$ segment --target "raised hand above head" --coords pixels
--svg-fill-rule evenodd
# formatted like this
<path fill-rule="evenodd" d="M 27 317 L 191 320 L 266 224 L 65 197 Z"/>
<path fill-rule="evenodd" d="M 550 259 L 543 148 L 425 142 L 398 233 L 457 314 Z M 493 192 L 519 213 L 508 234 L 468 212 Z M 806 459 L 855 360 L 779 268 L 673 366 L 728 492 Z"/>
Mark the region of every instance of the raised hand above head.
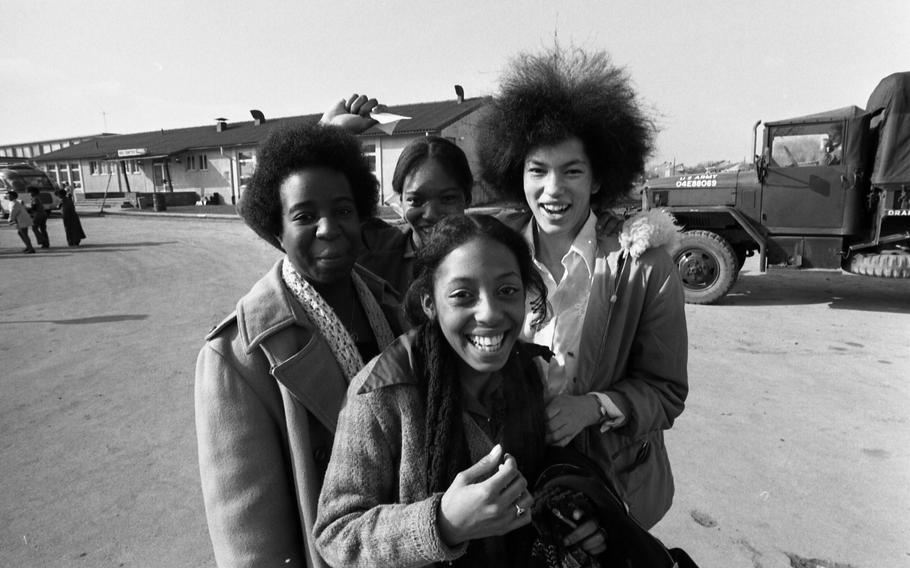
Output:
<path fill-rule="evenodd" d="M 386 112 L 386 107 L 382 105 L 374 98 L 370 98 L 366 95 L 354 93 L 348 98 L 339 100 L 323 114 L 319 122 L 323 124 L 341 127 L 351 133 L 356 134 L 362 133 L 378 122 L 369 116 L 373 112 Z"/>

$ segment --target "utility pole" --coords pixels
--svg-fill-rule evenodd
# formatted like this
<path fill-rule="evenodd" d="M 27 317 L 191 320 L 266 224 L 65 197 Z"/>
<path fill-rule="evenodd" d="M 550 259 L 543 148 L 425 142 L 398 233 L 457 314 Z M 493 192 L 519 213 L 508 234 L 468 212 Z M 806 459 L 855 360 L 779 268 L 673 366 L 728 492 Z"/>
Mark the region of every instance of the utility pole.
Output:
<path fill-rule="evenodd" d="M 103 132 L 107 132 L 108 127 L 107 126 L 106 113 L 102 108 L 101 113 L 103 118 L 103 122 L 104 126 Z"/>

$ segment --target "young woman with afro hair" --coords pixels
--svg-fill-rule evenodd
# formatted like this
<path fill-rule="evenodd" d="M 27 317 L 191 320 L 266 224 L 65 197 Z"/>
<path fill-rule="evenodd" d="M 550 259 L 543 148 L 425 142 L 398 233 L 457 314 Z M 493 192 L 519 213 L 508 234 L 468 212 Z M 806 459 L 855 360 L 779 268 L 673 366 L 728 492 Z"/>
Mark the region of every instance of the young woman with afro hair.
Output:
<path fill-rule="evenodd" d="M 652 210 L 627 219 L 620 230 L 598 230 L 596 214 L 630 189 L 652 147 L 653 127 L 624 70 L 614 65 L 606 52 L 556 47 L 541 54 L 522 54 L 513 60 L 480 126 L 478 153 L 484 179 L 505 195 L 524 202 L 529 210 L 503 219 L 524 235 L 547 287 L 552 316 L 537 330 L 525 323 L 523 339 L 547 346 L 555 353 L 547 369 L 547 441 L 560 446 L 571 445 L 594 460 L 614 480 L 635 517 L 647 528 L 657 523 L 671 506 L 674 484 L 663 435 L 683 409 L 687 391 L 687 335 L 682 284 L 667 250 L 676 242 L 678 230 L 669 214 Z"/>

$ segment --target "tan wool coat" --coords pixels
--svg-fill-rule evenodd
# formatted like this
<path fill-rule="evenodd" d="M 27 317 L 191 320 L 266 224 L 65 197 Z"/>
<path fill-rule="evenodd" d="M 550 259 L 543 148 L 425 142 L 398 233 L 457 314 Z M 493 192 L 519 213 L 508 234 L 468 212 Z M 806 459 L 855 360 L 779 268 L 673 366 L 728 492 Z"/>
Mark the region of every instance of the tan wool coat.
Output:
<path fill-rule="evenodd" d="M 195 393 L 196 423 L 201 481 L 207 520 L 216 560 L 220 567 L 278 566 L 283 567 L 325 567 L 310 538 L 316 515 L 316 505 L 333 442 L 338 417 L 348 384 L 328 345 L 282 282 L 280 261 L 238 302 L 236 311 L 210 333 L 197 359 Z M 395 335 L 401 331 L 397 297 L 384 281 L 355 265 L 382 308 Z"/>

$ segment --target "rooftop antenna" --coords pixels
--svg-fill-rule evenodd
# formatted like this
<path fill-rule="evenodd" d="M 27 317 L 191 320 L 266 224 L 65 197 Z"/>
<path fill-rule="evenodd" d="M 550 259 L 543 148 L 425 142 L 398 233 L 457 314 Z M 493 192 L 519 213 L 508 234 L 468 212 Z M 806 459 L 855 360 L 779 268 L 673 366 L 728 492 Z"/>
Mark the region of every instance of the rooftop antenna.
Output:
<path fill-rule="evenodd" d="M 107 124 L 106 115 L 107 113 L 102 108 L 101 113 L 103 118 L 103 122 L 104 126 L 103 132 L 107 132 L 108 128 Z"/>

